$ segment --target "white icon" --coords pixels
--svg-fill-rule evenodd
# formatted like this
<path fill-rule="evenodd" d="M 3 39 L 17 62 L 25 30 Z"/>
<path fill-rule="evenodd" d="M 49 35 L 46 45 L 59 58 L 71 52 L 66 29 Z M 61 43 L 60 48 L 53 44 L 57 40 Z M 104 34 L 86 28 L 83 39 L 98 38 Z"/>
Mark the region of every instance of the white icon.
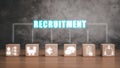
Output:
<path fill-rule="evenodd" d="M 110 56 L 114 55 L 114 53 L 113 49 L 109 46 L 107 46 L 107 48 L 105 50 L 104 55 Z"/>
<path fill-rule="evenodd" d="M 86 53 L 88 56 L 93 56 L 92 47 L 91 46 L 87 46 Z"/>
<path fill-rule="evenodd" d="M 33 49 L 30 49 L 30 47 L 27 47 L 27 52 L 30 57 L 31 55 L 34 56 L 36 52 L 37 49 L 34 45 Z"/>
<path fill-rule="evenodd" d="M 17 47 L 15 46 L 11 48 L 9 47 L 7 47 L 7 50 L 6 54 L 8 55 L 12 55 L 16 56 L 17 54 Z"/>
<path fill-rule="evenodd" d="M 17 53 L 17 47 L 13 47 L 12 50 L 13 51 L 13 55 L 15 55 L 16 57 Z"/>
<path fill-rule="evenodd" d="M 68 46 L 66 50 L 65 51 L 66 56 L 67 55 L 71 55 L 71 54 L 75 53 L 75 49 L 76 51 L 75 47 L 71 46 L 69 48 Z"/>
<path fill-rule="evenodd" d="M 7 52 L 6 53 L 7 55 L 11 55 L 11 51 L 10 47 L 7 47 Z"/>
<path fill-rule="evenodd" d="M 50 47 L 46 49 L 46 51 L 50 56 L 53 52 L 53 49 Z"/>

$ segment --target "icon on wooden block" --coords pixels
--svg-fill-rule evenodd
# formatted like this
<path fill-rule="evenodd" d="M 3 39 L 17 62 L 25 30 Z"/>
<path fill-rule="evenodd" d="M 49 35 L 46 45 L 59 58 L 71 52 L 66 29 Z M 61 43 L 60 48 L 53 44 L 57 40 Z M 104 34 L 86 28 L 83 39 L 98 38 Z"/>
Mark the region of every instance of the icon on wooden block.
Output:
<path fill-rule="evenodd" d="M 39 44 L 26 44 L 26 56 L 39 56 Z"/>
<path fill-rule="evenodd" d="M 95 56 L 95 44 L 84 44 L 82 45 L 83 49 L 83 56 Z"/>
<path fill-rule="evenodd" d="M 45 44 L 45 56 L 58 56 L 58 44 Z"/>
<path fill-rule="evenodd" d="M 6 56 L 19 56 L 20 54 L 20 44 L 7 44 L 6 47 Z"/>
<path fill-rule="evenodd" d="M 102 56 L 115 56 L 115 45 L 113 44 L 101 44 L 102 46 Z"/>
<path fill-rule="evenodd" d="M 64 56 L 76 56 L 76 44 L 64 44 Z"/>

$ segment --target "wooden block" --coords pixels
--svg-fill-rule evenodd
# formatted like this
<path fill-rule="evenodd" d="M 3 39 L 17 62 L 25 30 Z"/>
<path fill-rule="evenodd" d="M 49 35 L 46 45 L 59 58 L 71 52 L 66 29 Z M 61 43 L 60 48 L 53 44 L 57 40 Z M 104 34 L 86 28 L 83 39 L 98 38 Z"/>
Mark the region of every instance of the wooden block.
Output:
<path fill-rule="evenodd" d="M 115 56 L 115 45 L 113 44 L 101 44 L 102 48 L 102 56 Z"/>
<path fill-rule="evenodd" d="M 39 44 L 26 44 L 26 56 L 39 56 Z"/>
<path fill-rule="evenodd" d="M 45 56 L 58 56 L 58 44 L 45 44 Z"/>
<path fill-rule="evenodd" d="M 20 54 L 20 44 L 6 44 L 6 56 L 19 56 Z"/>
<path fill-rule="evenodd" d="M 95 52 L 95 44 L 84 44 L 82 45 L 83 49 L 83 56 L 95 56 L 96 55 Z"/>
<path fill-rule="evenodd" d="M 64 44 L 64 56 L 76 56 L 77 55 L 76 52 L 76 44 Z"/>

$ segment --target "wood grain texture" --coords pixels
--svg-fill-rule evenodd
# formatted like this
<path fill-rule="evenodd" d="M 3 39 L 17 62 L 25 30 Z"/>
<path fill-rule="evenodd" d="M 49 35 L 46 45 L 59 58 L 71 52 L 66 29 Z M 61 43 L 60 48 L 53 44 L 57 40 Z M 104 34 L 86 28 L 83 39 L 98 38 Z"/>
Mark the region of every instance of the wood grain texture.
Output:
<path fill-rule="evenodd" d="M 24 56 L 24 49 L 22 53 L 21 51 L 22 55 L 23 56 L 17 57 L 5 57 L 4 55 L 4 51 L 0 51 L 0 68 L 120 68 L 120 50 L 116 50 L 116 56 L 114 57 L 104 57 L 100 56 L 100 50 L 96 50 L 97 56 L 93 57 L 83 57 L 82 54 L 81 50 L 78 50 L 77 52 L 77 56 L 73 57 L 64 57 L 64 53 L 63 50 L 59 50 L 59 56 L 55 57 L 45 57 L 45 55 L 44 50 L 40 50 L 40 55 L 37 57 L 28 57 Z"/>

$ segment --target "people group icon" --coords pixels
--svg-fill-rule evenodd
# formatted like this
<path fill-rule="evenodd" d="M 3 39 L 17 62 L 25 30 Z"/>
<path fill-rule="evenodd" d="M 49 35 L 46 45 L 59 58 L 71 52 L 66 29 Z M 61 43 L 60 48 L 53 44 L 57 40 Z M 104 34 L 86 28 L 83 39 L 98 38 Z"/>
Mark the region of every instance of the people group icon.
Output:
<path fill-rule="evenodd" d="M 7 44 L 6 47 L 6 56 L 19 56 L 20 54 L 20 44 Z M 39 56 L 39 44 L 26 44 L 25 53 L 26 56 Z M 113 44 L 101 44 L 102 46 L 102 56 L 115 56 L 115 45 Z M 58 44 L 46 44 L 45 47 L 45 56 L 58 56 Z M 76 44 L 64 44 L 64 49 L 63 53 L 64 51 L 64 56 L 77 56 L 77 53 Z M 83 44 L 82 48 L 83 50 L 83 56 L 95 56 L 96 52 L 95 54 L 96 49 L 95 48 L 95 44 Z"/>
<path fill-rule="evenodd" d="M 29 56 L 34 56 L 37 51 L 37 47 L 34 46 L 33 48 L 27 47 L 27 49 L 26 50 Z"/>

